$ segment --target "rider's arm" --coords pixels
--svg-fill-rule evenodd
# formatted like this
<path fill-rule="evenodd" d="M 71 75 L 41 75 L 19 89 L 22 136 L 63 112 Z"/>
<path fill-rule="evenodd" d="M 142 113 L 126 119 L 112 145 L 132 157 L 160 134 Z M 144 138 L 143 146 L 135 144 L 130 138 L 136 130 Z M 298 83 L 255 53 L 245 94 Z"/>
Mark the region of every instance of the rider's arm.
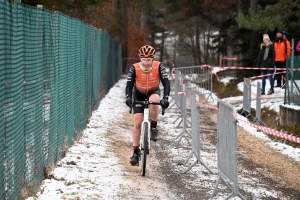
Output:
<path fill-rule="evenodd" d="M 132 97 L 132 91 L 134 86 L 135 80 L 135 70 L 134 66 L 131 66 L 129 70 L 129 72 L 127 78 L 126 91 L 125 89 L 126 94 L 126 97 Z"/>
<path fill-rule="evenodd" d="M 164 97 L 169 97 L 170 91 L 170 85 L 168 77 L 168 73 L 167 75 L 166 70 L 163 64 L 161 63 L 159 67 L 159 69 L 160 79 L 164 87 Z"/>

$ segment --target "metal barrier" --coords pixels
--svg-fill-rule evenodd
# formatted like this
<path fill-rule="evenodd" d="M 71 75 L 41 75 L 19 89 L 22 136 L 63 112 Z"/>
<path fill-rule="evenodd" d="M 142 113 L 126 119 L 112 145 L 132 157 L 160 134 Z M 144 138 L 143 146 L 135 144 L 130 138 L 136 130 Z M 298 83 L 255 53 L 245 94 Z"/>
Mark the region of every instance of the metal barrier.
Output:
<path fill-rule="evenodd" d="M 253 121 L 254 125 L 255 124 L 261 123 L 259 124 L 266 126 L 261 119 L 261 88 L 260 84 L 262 83 L 258 82 L 257 83 L 257 92 L 256 107 L 256 116 Z"/>
<path fill-rule="evenodd" d="M 193 155 L 195 155 L 197 159 L 191 166 L 186 169 L 183 173 L 185 173 L 188 171 L 199 162 L 201 164 L 211 173 L 213 174 L 213 173 L 203 162 L 200 157 L 200 130 L 201 132 L 200 125 L 200 108 L 197 104 L 196 101 L 196 95 L 194 94 L 192 94 L 191 99 L 191 116 L 192 134 L 192 149 L 189 155 L 184 164 L 185 165 L 186 165 L 188 161 L 192 156 Z"/>
<path fill-rule="evenodd" d="M 243 90 L 243 104 L 242 113 L 240 114 L 245 114 L 247 118 L 249 116 L 251 116 L 252 118 L 251 111 L 251 80 L 246 78 L 244 78 L 243 87 L 244 87 Z"/>
<path fill-rule="evenodd" d="M 177 105 L 178 108 L 180 105 L 180 99 L 178 93 L 180 91 L 181 79 L 181 72 L 179 71 L 174 71 L 174 77 L 172 74 L 172 84 L 171 84 L 174 89 L 174 94 L 172 94 L 172 102 L 174 98 L 174 103 L 169 107 L 171 108 L 175 105 Z"/>
<path fill-rule="evenodd" d="M 175 72 L 176 75 L 174 79 L 175 79 L 174 88 L 175 86 L 175 91 L 173 96 L 172 101 L 174 100 L 174 103 L 169 107 L 171 108 L 175 105 L 177 106 L 178 110 L 174 111 L 176 112 L 181 109 L 181 98 L 179 94 L 179 91 L 183 91 L 180 89 L 182 89 L 181 80 L 181 73 L 178 71 Z M 181 113 L 176 120 L 175 119 L 173 123 L 176 123 L 177 120 L 181 118 L 182 118 Z M 179 126 L 181 122 L 178 124 L 178 128 Z"/>
<path fill-rule="evenodd" d="M 183 123 L 183 128 L 181 133 L 175 138 L 176 144 L 177 146 L 183 137 L 184 138 L 185 138 L 189 144 L 190 145 L 191 145 L 190 141 L 188 139 L 185 134 L 186 133 L 190 135 L 190 134 L 187 130 L 187 111 L 186 100 L 186 96 L 184 92 L 180 92 L 182 93 L 179 93 L 180 101 L 181 118 Z M 180 121 L 179 125 L 181 123 Z"/>
<path fill-rule="evenodd" d="M 218 151 L 217 155 L 218 161 L 218 178 L 217 183 L 214 190 L 213 195 L 214 197 L 217 193 L 217 188 L 221 180 L 226 186 L 226 187 L 232 191 L 226 199 L 238 196 L 242 199 L 246 199 L 238 192 L 237 175 L 237 121 L 233 118 L 236 116 L 236 112 L 235 107 L 229 104 L 225 103 L 221 101 L 218 101 L 218 106 L 219 110 L 217 118 L 217 128 L 218 140 L 217 147 Z"/>
<path fill-rule="evenodd" d="M 213 101 L 212 90 L 212 72 L 211 68 L 207 67 L 205 65 L 201 66 L 193 66 L 185 67 L 175 68 L 171 71 L 173 75 L 173 71 L 180 71 L 181 75 L 182 81 L 185 85 L 186 92 L 190 94 L 193 92 L 197 94 L 204 95 L 208 95 L 206 99 L 207 101 L 209 97 L 211 97 Z M 176 75 L 175 73 L 175 77 L 176 79 Z"/>
<path fill-rule="evenodd" d="M 193 61 L 192 59 L 180 58 L 175 58 L 177 59 L 172 59 L 168 61 L 168 66 L 170 69 L 171 72 L 173 68 L 175 68 L 189 66 L 193 65 Z"/>

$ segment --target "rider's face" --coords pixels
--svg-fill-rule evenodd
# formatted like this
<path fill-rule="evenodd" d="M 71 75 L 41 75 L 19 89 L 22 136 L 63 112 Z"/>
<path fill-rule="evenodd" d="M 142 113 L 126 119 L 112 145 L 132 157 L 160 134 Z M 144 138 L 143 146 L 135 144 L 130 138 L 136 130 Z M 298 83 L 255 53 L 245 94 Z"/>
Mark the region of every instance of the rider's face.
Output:
<path fill-rule="evenodd" d="M 140 59 L 143 66 L 143 67 L 148 68 L 150 68 L 152 65 L 153 58 L 142 58 Z"/>

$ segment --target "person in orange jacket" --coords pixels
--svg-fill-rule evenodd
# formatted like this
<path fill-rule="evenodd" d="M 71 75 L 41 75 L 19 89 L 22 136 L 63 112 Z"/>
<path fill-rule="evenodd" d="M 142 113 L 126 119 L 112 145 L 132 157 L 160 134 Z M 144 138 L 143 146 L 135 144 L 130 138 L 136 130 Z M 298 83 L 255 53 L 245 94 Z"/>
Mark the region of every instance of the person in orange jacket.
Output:
<path fill-rule="evenodd" d="M 291 53 L 291 50 L 290 43 L 287 38 L 287 32 L 285 31 L 281 31 L 283 32 L 278 31 L 276 37 L 274 44 L 275 56 L 275 67 L 278 68 L 285 68 L 286 66 L 286 60 L 290 57 Z M 281 77 L 286 75 L 284 74 L 276 74 L 275 77 L 276 83 L 275 87 L 282 87 L 285 83 L 285 79 Z M 276 72 L 281 72 L 286 70 L 279 70 Z M 281 83 L 282 81 L 282 85 Z"/>
<path fill-rule="evenodd" d="M 145 45 L 140 48 L 138 54 L 140 61 L 139 63 L 136 63 L 131 66 L 127 77 L 127 82 L 125 91 L 126 95 L 126 102 L 125 102 L 128 107 L 133 107 L 134 115 L 134 125 L 132 135 L 133 154 L 130 158 L 130 164 L 133 166 L 138 166 L 139 162 L 139 153 L 140 135 L 141 125 L 143 120 L 144 114 L 144 106 L 137 103 L 133 105 L 134 100 L 140 101 L 144 101 L 146 99 L 153 102 L 161 102 L 161 107 L 166 109 L 169 105 L 168 99 L 170 92 L 170 86 L 168 76 L 164 66 L 161 62 L 155 61 L 153 60 L 155 55 L 155 49 L 149 45 Z M 157 122 L 159 111 L 159 105 L 150 105 L 151 131 L 151 135 L 150 139 L 156 142 L 158 138 Z M 160 81 L 164 88 L 163 94 L 163 98 L 164 99 L 160 100 L 160 87 L 159 89 Z"/>

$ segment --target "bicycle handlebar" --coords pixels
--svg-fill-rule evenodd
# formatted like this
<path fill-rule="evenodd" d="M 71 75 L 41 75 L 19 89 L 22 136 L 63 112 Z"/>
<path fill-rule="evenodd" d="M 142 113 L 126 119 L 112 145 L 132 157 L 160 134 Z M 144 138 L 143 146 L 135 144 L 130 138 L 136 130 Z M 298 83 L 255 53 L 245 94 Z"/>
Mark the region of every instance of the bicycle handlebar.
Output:
<path fill-rule="evenodd" d="M 132 111 L 133 104 L 139 103 L 145 105 L 151 105 L 149 104 L 156 105 L 161 105 L 161 103 L 160 102 L 156 102 L 142 101 L 135 101 L 132 103 L 132 107 L 131 105 L 130 110 L 129 112 L 131 115 Z M 164 115 L 165 108 L 162 108 L 162 115 Z"/>

